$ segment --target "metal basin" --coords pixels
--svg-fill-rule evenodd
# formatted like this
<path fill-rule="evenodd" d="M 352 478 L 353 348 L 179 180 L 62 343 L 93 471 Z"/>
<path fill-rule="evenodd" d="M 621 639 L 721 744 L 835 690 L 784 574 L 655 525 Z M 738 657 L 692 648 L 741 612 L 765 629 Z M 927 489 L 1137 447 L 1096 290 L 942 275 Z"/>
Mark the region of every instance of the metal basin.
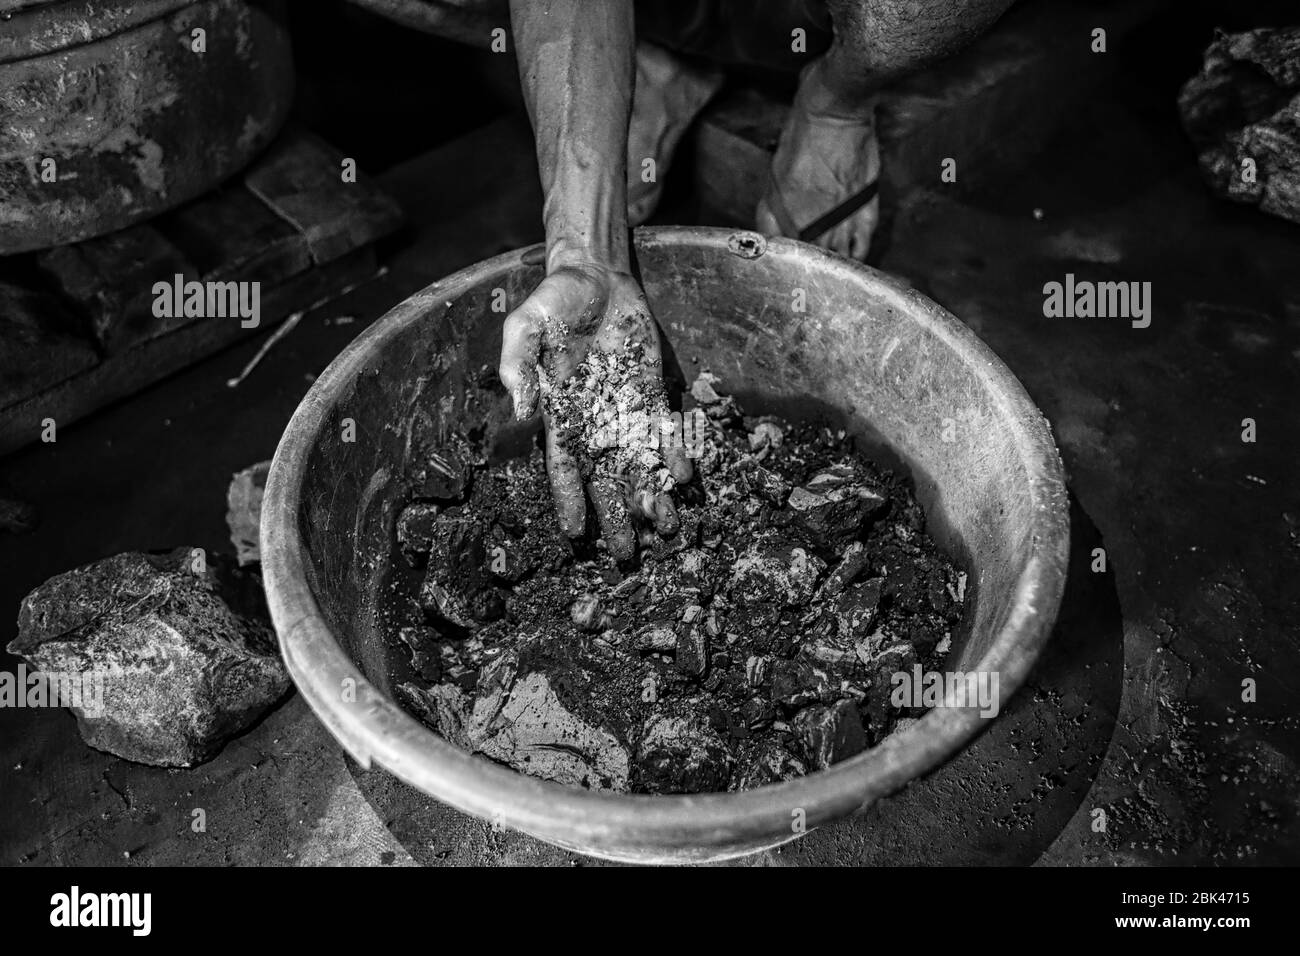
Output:
<path fill-rule="evenodd" d="M 267 484 L 261 528 L 264 576 L 274 622 L 292 678 L 319 718 L 360 763 L 376 763 L 443 803 L 574 850 L 620 860 L 663 862 L 720 859 L 780 844 L 859 809 L 940 765 L 988 722 L 975 707 L 941 706 L 869 751 L 803 779 L 741 793 L 682 796 L 610 795 L 538 781 L 454 748 L 393 702 L 375 620 L 375 599 L 387 570 L 408 450 L 430 429 L 505 420 L 503 389 L 496 408 L 466 401 L 466 380 L 496 368 L 502 316 L 490 310 L 495 289 L 504 289 L 513 308 L 543 276 L 535 254 L 506 253 L 455 274 L 403 302 L 356 339 L 312 386 L 280 441 Z M 645 289 L 667 340 L 670 375 L 710 367 L 750 410 L 826 415 L 857 434 L 882 457 L 910 473 L 937 540 L 970 571 L 966 615 L 947 664 L 951 670 L 997 672 L 1001 705 L 1020 686 L 1051 632 L 1063 591 L 1068 553 L 1067 499 L 1060 461 L 1047 423 L 1003 363 L 954 317 L 893 278 L 798 242 L 704 228 L 639 229 L 635 242 Z M 500 446 L 510 445 L 509 427 L 501 429 Z M 355 441 L 343 441 L 351 418 Z"/>

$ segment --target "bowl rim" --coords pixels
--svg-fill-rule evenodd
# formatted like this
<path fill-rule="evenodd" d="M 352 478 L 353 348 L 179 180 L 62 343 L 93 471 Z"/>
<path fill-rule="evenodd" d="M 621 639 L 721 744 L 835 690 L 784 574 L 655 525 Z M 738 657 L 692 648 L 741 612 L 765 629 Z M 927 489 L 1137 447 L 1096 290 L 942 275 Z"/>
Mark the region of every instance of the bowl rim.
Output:
<path fill-rule="evenodd" d="M 672 858 L 698 850 L 716 859 L 795 839 L 806 830 L 854 812 L 940 765 L 990 722 L 971 707 L 938 707 L 870 749 L 830 768 L 789 781 L 738 792 L 685 795 L 611 794 L 536 779 L 456 748 L 378 691 L 354 664 L 332 632 L 311 590 L 299 525 L 302 485 L 310 452 L 337 396 L 346 392 L 373 352 L 409 325 L 485 277 L 538 258 L 539 244 L 480 261 L 432 284 L 393 307 L 354 339 L 315 381 L 293 415 L 277 447 L 266 483 L 261 518 L 262 570 L 270 612 L 289 674 L 316 716 L 364 769 L 378 763 L 403 781 L 457 809 L 570 848 L 618 859 Z M 1064 589 L 1069 547 L 1069 519 L 1063 467 L 1048 424 L 1013 373 L 966 325 L 899 279 L 804 243 L 716 227 L 665 226 L 636 229 L 635 240 L 639 248 L 690 245 L 726 253 L 735 236 L 764 243 L 760 248 L 833 261 L 884 292 L 901 298 L 928 330 L 966 354 L 1017 435 L 1013 443 L 1024 462 L 1031 499 L 1030 556 L 1016 581 L 1009 613 L 975 669 L 998 671 L 1001 706 L 1020 688 L 1051 633 Z M 346 702 L 341 691 L 350 679 L 356 699 Z"/>

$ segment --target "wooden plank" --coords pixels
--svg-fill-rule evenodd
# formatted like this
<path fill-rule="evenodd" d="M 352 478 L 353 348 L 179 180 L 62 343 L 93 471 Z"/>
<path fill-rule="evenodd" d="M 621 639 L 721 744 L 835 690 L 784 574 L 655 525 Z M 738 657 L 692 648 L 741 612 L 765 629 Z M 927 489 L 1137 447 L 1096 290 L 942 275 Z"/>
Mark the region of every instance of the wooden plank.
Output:
<path fill-rule="evenodd" d="M 84 337 L 77 335 L 77 319 L 57 297 L 0 277 L 0 410 L 25 396 L 45 391 L 95 365 L 99 359 L 95 350 Z"/>
<path fill-rule="evenodd" d="M 42 419 L 52 417 L 61 426 L 72 423 L 105 405 L 132 394 L 228 346 L 271 329 L 295 311 L 375 276 L 377 269 L 373 248 L 365 247 L 338 260 L 328 269 L 312 269 L 263 294 L 261 324 L 257 330 L 243 329 L 237 319 L 210 319 L 191 323 L 164 334 L 137 342 L 133 347 L 32 396 L 0 409 L 0 456 L 39 439 Z"/>
<path fill-rule="evenodd" d="M 402 220 L 399 208 L 379 189 L 367 181 L 343 183 L 340 176 L 341 156 L 312 135 L 294 128 L 247 173 L 248 186 L 238 183 L 212 192 L 144 224 L 39 254 L 38 263 L 70 298 L 83 306 L 101 349 L 115 355 L 147 339 L 166 334 L 197 320 L 192 317 L 154 317 L 152 287 L 179 274 L 187 280 L 259 282 L 269 286 L 333 260 L 392 232 Z"/>
<path fill-rule="evenodd" d="M 76 303 L 86 315 L 95 339 L 108 355 L 120 352 L 139 341 L 169 332 L 191 320 L 183 318 L 155 318 L 152 313 L 152 286 L 158 279 L 169 279 L 177 273 L 195 275 L 195 269 L 187 257 L 151 225 L 146 223 L 77 244 L 62 246 L 37 254 L 36 262 L 70 301 Z"/>
<path fill-rule="evenodd" d="M 153 314 L 153 284 L 182 275 L 188 280 L 211 281 L 240 280 L 274 284 L 307 270 L 312 264 L 303 238 L 248 191 L 238 187 L 217 191 L 147 223 L 38 254 L 37 262 L 67 296 L 85 310 L 97 341 L 107 354 L 117 354 L 143 340 L 162 335 L 197 320 L 186 316 L 158 317 Z"/>
<path fill-rule="evenodd" d="M 0 454 L 34 440 L 45 416 L 64 424 L 144 387 L 232 343 L 277 324 L 288 313 L 366 277 L 374 268 L 373 241 L 394 231 L 403 219 L 398 206 L 371 182 L 343 183 L 340 154 L 310 134 L 292 129 L 248 174 L 259 190 L 238 181 L 145 223 L 100 237 L 34 254 L 30 262 L 62 293 L 63 301 L 22 299 L 22 308 L 8 307 L 26 324 L 0 323 L 0 341 L 19 343 L 0 360 Z M 236 318 L 157 317 L 153 313 L 155 284 L 180 274 L 187 281 L 261 283 L 259 330 L 243 329 Z M 92 339 L 58 327 L 43 328 L 43 316 L 58 316 L 73 310 L 82 312 Z M 65 326 L 77 326 L 76 318 L 57 320 Z"/>
<path fill-rule="evenodd" d="M 360 173 L 355 183 L 342 181 L 343 154 L 313 135 L 296 129 L 279 141 L 243 178 L 247 187 L 304 236 L 314 262 L 319 265 L 329 262 L 348 251 L 388 235 L 400 225 L 403 217 L 399 206 Z"/>
<path fill-rule="evenodd" d="M 238 280 L 276 283 L 312 268 L 312 258 L 302 236 L 247 189 L 237 185 L 216 191 L 157 220 L 156 228 L 176 246 L 184 251 L 199 277 L 206 281 Z"/>

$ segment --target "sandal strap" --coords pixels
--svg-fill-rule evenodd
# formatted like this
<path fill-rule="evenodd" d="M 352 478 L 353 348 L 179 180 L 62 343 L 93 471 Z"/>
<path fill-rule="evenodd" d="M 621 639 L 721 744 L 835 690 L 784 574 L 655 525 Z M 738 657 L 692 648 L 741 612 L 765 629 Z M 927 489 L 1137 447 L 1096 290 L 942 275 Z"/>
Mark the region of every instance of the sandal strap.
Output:
<path fill-rule="evenodd" d="M 781 190 L 774 177 L 769 175 L 768 206 L 776 221 L 782 235 L 810 243 L 848 218 L 878 195 L 879 179 L 875 180 L 802 228 L 796 225 L 787 207 Z"/>
<path fill-rule="evenodd" d="M 875 180 L 801 229 L 797 231 L 796 236 L 800 241 L 811 242 L 841 223 L 867 204 L 877 195 L 880 180 Z"/>

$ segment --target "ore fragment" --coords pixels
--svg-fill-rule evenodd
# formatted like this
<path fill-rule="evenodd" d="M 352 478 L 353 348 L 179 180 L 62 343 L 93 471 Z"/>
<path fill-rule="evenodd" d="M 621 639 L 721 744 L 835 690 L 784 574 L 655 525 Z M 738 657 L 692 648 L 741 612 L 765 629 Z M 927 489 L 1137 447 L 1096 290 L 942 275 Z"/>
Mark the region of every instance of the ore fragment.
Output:
<path fill-rule="evenodd" d="M 824 471 L 790 493 L 786 506 L 793 515 L 795 525 L 814 539 L 833 543 L 854 537 L 862 531 L 868 520 L 882 510 L 887 502 L 883 494 L 868 485 L 853 467 L 838 465 Z"/>
<path fill-rule="evenodd" d="M 724 741 L 699 713 L 661 713 L 649 719 L 643 727 L 636 759 L 642 788 L 649 793 L 699 793 L 726 789 L 733 759 Z"/>
<path fill-rule="evenodd" d="M 431 548 L 426 571 L 420 594 L 420 601 L 427 613 L 440 615 L 454 624 L 472 630 L 501 616 L 504 612 L 504 603 L 494 587 L 486 570 L 486 557 L 482 534 L 470 517 L 458 514 L 445 513 L 438 517 L 431 530 Z"/>
<path fill-rule="evenodd" d="M 812 706 L 802 711 L 796 716 L 793 729 L 802 746 L 809 765 L 817 769 L 824 769 L 864 750 L 867 745 L 866 735 L 856 706 L 851 701 L 841 700 L 830 706 Z"/>
<path fill-rule="evenodd" d="M 440 511 L 439 505 L 427 503 L 414 503 L 404 508 L 399 514 L 397 522 L 397 535 L 399 546 L 406 561 L 413 567 L 420 567 L 433 546 L 436 522 Z"/>
<path fill-rule="evenodd" d="M 703 676 L 708 667 L 708 650 L 706 638 L 702 628 L 691 625 L 683 628 L 677 637 L 675 648 L 676 655 L 675 660 L 678 669 L 697 678 Z"/>

